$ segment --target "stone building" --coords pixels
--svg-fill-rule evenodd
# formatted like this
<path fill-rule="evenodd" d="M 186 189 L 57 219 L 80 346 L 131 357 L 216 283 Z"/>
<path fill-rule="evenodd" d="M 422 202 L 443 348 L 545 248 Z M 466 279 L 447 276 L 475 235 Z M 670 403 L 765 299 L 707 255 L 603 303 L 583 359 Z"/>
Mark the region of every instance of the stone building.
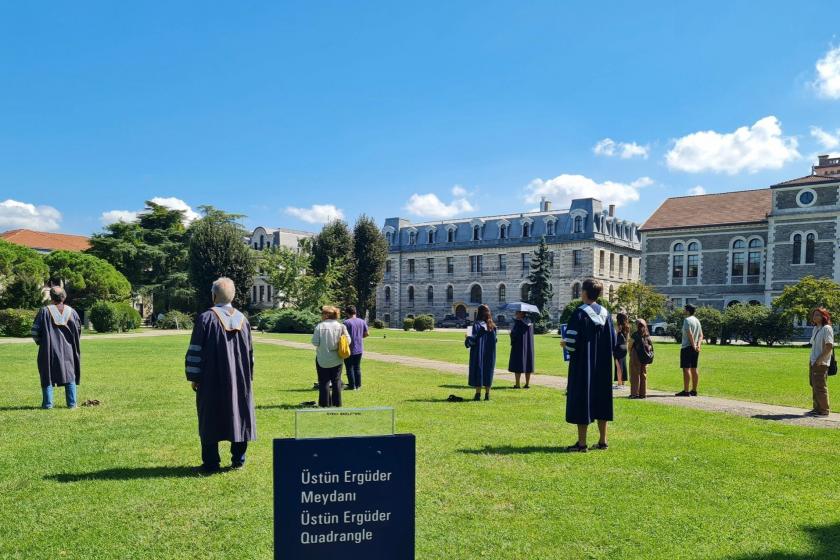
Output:
<path fill-rule="evenodd" d="M 405 317 L 432 313 L 438 320 L 448 315 L 471 319 L 479 304 L 487 304 L 501 323 L 511 319 L 498 309 L 502 304 L 527 299 L 530 260 L 542 237 L 546 239 L 553 260 L 551 279 L 554 293 L 549 313 L 556 320 L 569 301 L 579 296 L 581 282 L 588 277 L 600 278 L 605 283 L 605 295 L 612 297 L 620 284 L 639 279 L 640 236 L 637 224 L 615 217 L 614 206 L 605 209 L 599 200 L 588 198 L 573 200 L 568 210 L 552 210 L 550 201 L 543 200 L 538 212 L 415 223 L 399 218 L 386 219 L 383 230 L 390 247 L 384 279 L 377 289 L 376 302 L 377 316 L 390 326 L 398 326 Z"/>
<path fill-rule="evenodd" d="M 267 250 L 273 247 L 285 247 L 296 250 L 302 240 L 314 237 L 315 233 L 283 228 L 268 228 L 260 226 L 256 228 L 246 241 L 254 250 L 261 251 Z M 281 302 L 273 292 L 273 287 L 268 283 L 267 276 L 260 270 L 251 288 L 250 301 L 251 306 L 256 309 L 267 309 L 280 306 Z"/>
<path fill-rule="evenodd" d="M 643 257 L 641 271 L 643 280 L 668 296 L 677 307 L 689 303 L 720 308 L 738 303 L 758 303 L 768 305 L 784 288 L 805 276 L 828 277 L 840 282 L 840 261 L 838 251 L 840 236 L 840 158 L 821 157 L 810 175 L 787 181 L 762 189 L 667 199 L 641 227 Z"/>

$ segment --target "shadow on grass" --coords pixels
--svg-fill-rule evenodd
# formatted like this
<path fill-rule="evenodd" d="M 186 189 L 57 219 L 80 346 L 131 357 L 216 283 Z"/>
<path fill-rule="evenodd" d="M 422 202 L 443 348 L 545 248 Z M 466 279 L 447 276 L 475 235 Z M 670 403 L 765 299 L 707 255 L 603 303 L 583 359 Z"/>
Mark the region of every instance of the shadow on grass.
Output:
<path fill-rule="evenodd" d="M 121 467 L 83 473 L 64 473 L 44 476 L 45 480 L 51 480 L 61 483 L 70 483 L 91 480 L 130 480 L 164 478 L 186 478 L 202 476 L 196 467 L 186 466 L 162 466 L 158 467 Z"/>
<path fill-rule="evenodd" d="M 807 418 L 809 417 L 801 414 L 758 414 L 751 417 L 757 419 L 767 420 L 774 421 L 780 421 L 792 419 L 798 419 Z"/>
<path fill-rule="evenodd" d="M 443 398 L 428 398 L 408 399 L 402 402 L 427 403 L 435 403 L 458 404 L 468 402 L 474 402 L 472 397 L 464 397 L 464 401 L 450 401 L 448 397 Z"/>
<path fill-rule="evenodd" d="M 773 552 L 749 554 L 731 557 L 730 560 L 837 560 L 840 556 L 840 523 L 831 525 L 803 527 L 803 530 L 808 534 L 814 545 L 815 552 L 807 554 L 800 554 L 777 551 Z"/>
<path fill-rule="evenodd" d="M 7 411 L 18 411 L 37 410 L 41 410 L 41 407 L 37 406 L 12 406 L 10 407 L 0 407 L 0 412 Z"/>
<path fill-rule="evenodd" d="M 275 409 L 284 410 L 293 410 L 315 408 L 317 407 L 317 403 L 313 402 L 302 403 L 298 404 L 287 404 L 265 405 L 259 405 L 255 406 L 256 409 L 263 410 Z"/>
<path fill-rule="evenodd" d="M 460 453 L 478 455 L 511 455 L 528 454 L 551 453 L 569 453 L 564 446 L 524 446 L 520 447 L 508 446 L 486 446 L 479 449 L 462 449 L 458 450 Z"/>
<path fill-rule="evenodd" d="M 307 393 L 317 393 L 317 389 L 315 389 L 311 386 L 307 387 L 309 388 L 301 388 L 289 389 L 281 390 L 281 392 Z"/>
<path fill-rule="evenodd" d="M 471 390 L 475 389 L 467 385 L 447 384 L 444 384 L 437 386 L 441 388 L 454 389 Z M 491 393 L 495 391 L 506 390 L 513 390 L 513 386 L 504 386 L 494 385 L 491 389 Z"/>

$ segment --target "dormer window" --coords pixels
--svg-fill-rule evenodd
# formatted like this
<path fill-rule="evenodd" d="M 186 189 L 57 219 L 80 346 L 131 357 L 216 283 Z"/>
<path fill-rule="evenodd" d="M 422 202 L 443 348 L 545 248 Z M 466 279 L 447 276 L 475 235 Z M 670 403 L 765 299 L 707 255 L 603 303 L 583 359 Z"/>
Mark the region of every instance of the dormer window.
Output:
<path fill-rule="evenodd" d="M 391 245 L 393 241 L 393 234 L 391 231 L 387 231 L 389 232 L 386 232 L 386 240 L 388 245 Z"/>
<path fill-rule="evenodd" d="M 522 235 L 525 239 L 526 238 L 531 236 L 531 224 L 527 222 L 523 224 L 523 231 Z"/>
<path fill-rule="evenodd" d="M 574 227 L 573 232 L 576 233 L 582 233 L 583 231 L 583 226 L 582 217 L 577 215 L 574 219 Z"/>
<path fill-rule="evenodd" d="M 551 236 L 555 235 L 555 223 L 552 219 L 546 223 L 546 235 Z"/>
<path fill-rule="evenodd" d="M 500 224 L 499 234 L 499 238 L 502 239 L 507 239 L 508 237 L 508 227 L 506 224 L 502 224 L 501 226 Z"/>
<path fill-rule="evenodd" d="M 412 231 L 410 231 L 408 235 L 408 244 L 411 245 L 415 245 L 416 241 L 416 232 Z"/>
<path fill-rule="evenodd" d="M 472 241 L 476 241 L 480 240 L 480 226 L 476 225 L 472 227 Z"/>
<path fill-rule="evenodd" d="M 455 241 L 455 229 L 453 228 L 449 228 L 447 234 L 447 242 L 451 243 Z"/>
<path fill-rule="evenodd" d="M 427 233 L 427 242 L 428 244 L 432 244 L 434 243 L 435 231 L 430 229 Z"/>

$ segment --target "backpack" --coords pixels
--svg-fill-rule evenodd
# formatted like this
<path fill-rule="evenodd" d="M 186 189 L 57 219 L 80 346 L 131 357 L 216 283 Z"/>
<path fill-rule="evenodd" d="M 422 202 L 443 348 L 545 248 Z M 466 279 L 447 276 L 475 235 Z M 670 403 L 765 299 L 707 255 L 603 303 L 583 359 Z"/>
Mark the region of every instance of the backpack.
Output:
<path fill-rule="evenodd" d="M 640 363 L 644 365 L 648 365 L 653 363 L 655 354 L 652 342 L 647 349 L 643 339 L 639 339 L 638 343 L 634 345 L 634 349 L 636 352 Z"/>
<path fill-rule="evenodd" d="M 828 376 L 833 376 L 837 374 L 838 368 L 837 362 L 835 356 L 833 349 L 832 353 L 829 367 L 827 373 Z"/>
<path fill-rule="evenodd" d="M 343 360 L 348 359 L 351 355 L 351 351 L 350 347 L 349 338 L 347 334 L 342 334 L 339 339 L 338 343 L 337 352 L 339 357 Z"/>

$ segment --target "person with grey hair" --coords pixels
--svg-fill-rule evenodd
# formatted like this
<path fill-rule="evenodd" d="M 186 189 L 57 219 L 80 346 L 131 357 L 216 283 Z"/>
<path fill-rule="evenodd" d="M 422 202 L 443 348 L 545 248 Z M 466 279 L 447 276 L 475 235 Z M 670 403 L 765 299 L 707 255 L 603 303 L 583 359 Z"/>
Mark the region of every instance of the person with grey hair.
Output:
<path fill-rule="evenodd" d="M 77 312 L 65 303 L 66 295 L 65 290 L 59 286 L 52 286 L 49 291 L 51 303 L 40 310 L 31 329 L 31 336 L 39 347 L 37 360 L 42 390 L 42 409 L 53 409 L 53 386 L 61 386 L 65 388 L 66 406 L 71 409 L 76 408 L 77 387 L 80 383 L 81 370 L 80 365 L 80 339 L 82 324 Z"/>
<path fill-rule="evenodd" d="M 223 277 L 214 282 L 211 289 L 213 306 L 198 317 L 193 330 L 185 361 L 186 376 L 196 394 L 196 398 L 202 461 L 201 470 L 208 473 L 219 472 L 221 462 L 218 445 L 220 441 L 231 441 L 231 467 L 236 469 L 244 466 L 248 442 L 256 439 L 255 411 L 252 388 L 254 364 L 250 323 L 245 316 L 232 305 L 235 295 L 235 285 L 229 278 Z"/>

